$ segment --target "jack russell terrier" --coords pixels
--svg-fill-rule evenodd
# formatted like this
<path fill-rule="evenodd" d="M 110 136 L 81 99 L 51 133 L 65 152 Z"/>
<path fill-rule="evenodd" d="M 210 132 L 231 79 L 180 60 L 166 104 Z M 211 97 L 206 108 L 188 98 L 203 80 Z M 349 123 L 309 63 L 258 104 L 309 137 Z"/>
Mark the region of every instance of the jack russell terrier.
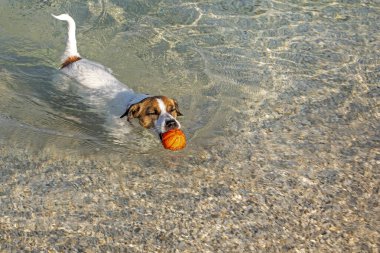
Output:
<path fill-rule="evenodd" d="M 144 94 L 136 93 L 114 77 L 109 69 L 98 63 L 82 58 L 77 51 L 76 34 L 76 24 L 72 17 L 67 14 L 63 14 L 58 16 L 52 15 L 56 19 L 68 22 L 68 36 L 65 50 L 62 59 L 62 63 L 60 69 L 63 73 L 74 79 L 81 84 L 87 89 L 86 93 L 96 100 L 93 104 L 104 107 L 108 117 L 107 122 L 112 121 L 114 126 L 121 126 L 120 122 L 122 118 L 126 116 L 129 123 L 134 117 L 138 119 L 141 126 L 148 129 L 153 129 L 156 134 L 161 138 L 162 134 L 172 129 L 179 129 L 181 126 L 176 118 L 183 115 L 179 110 L 177 101 L 165 96 L 152 96 Z"/>

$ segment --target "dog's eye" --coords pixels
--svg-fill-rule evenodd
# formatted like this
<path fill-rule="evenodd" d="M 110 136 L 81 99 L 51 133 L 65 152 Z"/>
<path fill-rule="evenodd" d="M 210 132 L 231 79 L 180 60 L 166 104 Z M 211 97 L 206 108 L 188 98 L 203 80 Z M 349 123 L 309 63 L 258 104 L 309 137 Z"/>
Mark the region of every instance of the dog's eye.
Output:
<path fill-rule="evenodd" d="M 168 112 L 172 113 L 176 111 L 176 109 L 174 108 L 172 109 Z"/>
<path fill-rule="evenodd" d="M 147 115 L 157 115 L 160 114 L 156 111 L 149 111 L 148 110 Z"/>

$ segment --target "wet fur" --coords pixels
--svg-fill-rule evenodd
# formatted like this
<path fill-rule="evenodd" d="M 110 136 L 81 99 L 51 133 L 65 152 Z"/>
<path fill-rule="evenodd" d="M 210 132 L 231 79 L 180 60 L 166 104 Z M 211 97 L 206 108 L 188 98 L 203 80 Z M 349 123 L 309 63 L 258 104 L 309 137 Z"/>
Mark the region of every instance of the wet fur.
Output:
<path fill-rule="evenodd" d="M 82 58 L 79 54 L 77 50 L 75 32 L 76 26 L 74 20 L 67 14 L 52 17 L 68 22 L 68 35 L 65 52 L 62 57 L 61 71 L 77 81 L 86 88 L 86 96 L 92 104 L 99 107 L 107 112 L 107 122 L 114 127 L 112 131 L 117 131 L 116 128 L 122 126 L 120 118 L 127 116 L 128 121 L 137 118 L 141 126 L 145 128 L 154 130 L 159 136 L 170 129 L 182 127 L 176 118 L 182 115 L 179 110 L 177 101 L 165 96 L 149 96 L 144 94 L 136 93 L 114 77 L 109 69 L 98 63 Z"/>

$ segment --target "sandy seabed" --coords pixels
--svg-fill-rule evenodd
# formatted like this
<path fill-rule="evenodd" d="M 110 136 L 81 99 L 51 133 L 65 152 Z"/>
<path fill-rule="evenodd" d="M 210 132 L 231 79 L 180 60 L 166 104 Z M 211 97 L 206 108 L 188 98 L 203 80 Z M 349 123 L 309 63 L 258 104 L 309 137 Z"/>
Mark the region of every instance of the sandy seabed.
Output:
<path fill-rule="evenodd" d="M 97 1 L 108 6 L 98 6 L 92 1 L 38 1 L 40 6 L 31 1 L 11 1 L 2 5 L 0 18 L 3 22 L 0 49 L 1 73 L 0 114 L 0 143 L 0 252 L 335 252 L 380 252 L 379 104 L 379 17 L 376 2 L 360 1 L 284 3 L 280 1 L 210 1 L 181 2 L 172 9 L 172 1 L 111 1 Z M 94 154 L 80 154 L 83 140 L 74 136 L 71 127 L 95 139 L 103 129 L 91 128 L 97 120 L 70 100 L 53 90 L 49 76 L 61 52 L 57 46 L 62 40 L 64 27 L 49 20 L 51 13 L 61 13 L 69 9 L 77 19 L 83 52 L 110 67 L 117 67 L 115 74 L 131 69 L 121 80 L 142 85 L 139 89 L 169 92 L 177 89 L 184 114 L 183 127 L 188 136 L 188 146 L 184 151 L 173 153 L 163 151 L 159 143 L 143 131 L 133 133 L 134 141 L 147 140 L 147 146 L 157 145 L 147 151 L 140 146 L 135 153 L 122 147 L 115 153 L 94 148 Z M 80 119 L 88 124 L 66 121 L 65 115 Z M 100 12 L 99 18 L 90 11 L 96 7 Z M 98 49 L 110 44 L 109 50 L 103 53 Z M 53 135 L 61 132 L 74 137 Z M 35 148 L 29 148 L 27 141 L 34 144 Z M 49 147 L 49 142 L 62 147 Z M 35 130 L 61 130 L 57 132 Z"/>
<path fill-rule="evenodd" d="M 302 128 L 296 133 L 303 137 L 289 139 L 296 148 L 291 150 L 278 144 L 285 140 L 279 138 L 281 131 L 292 132 L 292 127 L 300 126 L 291 124 L 289 116 L 273 128 L 259 127 L 251 132 L 245 128 L 230 139 L 224 138 L 216 139 L 210 146 L 191 155 L 181 154 L 164 159 L 160 156 L 144 158 L 139 161 L 122 161 L 119 155 L 109 155 L 104 159 L 88 156 L 84 158 L 70 156 L 55 158 L 47 154 L 31 155 L 27 152 L 3 147 L 0 151 L 1 182 L 0 187 L 0 248 L 2 252 L 21 251 L 44 252 L 334 252 L 379 252 L 379 166 L 376 138 L 369 139 L 367 135 L 348 136 L 342 135 L 342 129 L 334 130 L 328 135 L 307 130 L 303 135 Z M 361 129 L 369 134 L 372 130 L 361 123 Z M 267 151 L 275 143 L 275 152 Z M 236 148 L 230 149 L 234 142 Z"/>

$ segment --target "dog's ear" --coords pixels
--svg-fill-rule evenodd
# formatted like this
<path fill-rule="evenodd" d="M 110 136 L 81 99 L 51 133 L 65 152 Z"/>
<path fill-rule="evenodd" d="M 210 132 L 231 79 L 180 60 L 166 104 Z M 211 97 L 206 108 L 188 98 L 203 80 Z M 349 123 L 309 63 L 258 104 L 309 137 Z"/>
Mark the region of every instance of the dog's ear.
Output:
<path fill-rule="evenodd" d="M 177 116 L 183 116 L 183 115 L 179 110 L 178 104 L 177 100 L 174 100 L 174 103 L 177 114 Z"/>
<path fill-rule="evenodd" d="M 129 121 L 133 119 L 133 118 L 137 118 L 139 115 L 140 110 L 140 106 L 139 103 L 135 103 L 137 104 L 134 104 L 128 107 L 125 113 L 121 116 L 119 117 L 122 118 L 126 116 L 127 116 L 127 120 Z"/>

